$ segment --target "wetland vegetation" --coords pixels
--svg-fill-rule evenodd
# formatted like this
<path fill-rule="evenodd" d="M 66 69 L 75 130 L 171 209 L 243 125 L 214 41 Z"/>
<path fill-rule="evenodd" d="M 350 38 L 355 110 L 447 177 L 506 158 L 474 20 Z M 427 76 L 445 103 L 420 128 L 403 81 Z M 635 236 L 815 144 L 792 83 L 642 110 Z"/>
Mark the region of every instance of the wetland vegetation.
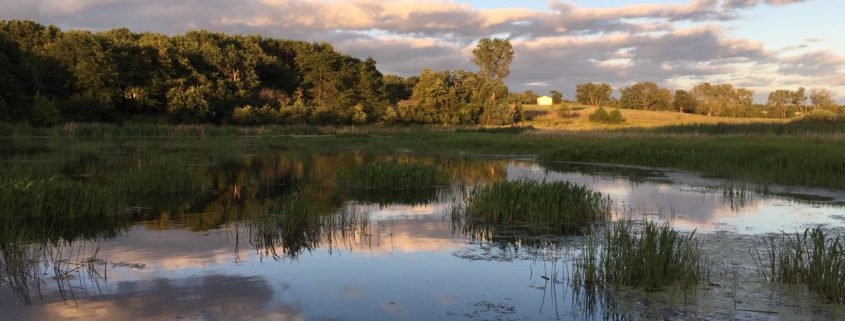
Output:
<path fill-rule="evenodd" d="M 352 267 L 361 263 L 369 280 L 411 280 L 415 277 L 379 268 L 380 264 L 398 264 L 395 271 L 422 273 L 440 289 L 450 288 L 435 276 L 465 264 L 476 264 L 477 277 L 461 276 L 462 281 L 479 280 L 461 290 L 476 289 L 488 295 L 516 289 L 510 286 L 490 288 L 481 284 L 500 284 L 483 275 L 506 269 L 495 278 L 523 289 L 515 262 L 529 262 L 533 285 L 549 291 L 556 287 L 580 288 L 581 295 L 598 291 L 617 304 L 627 301 L 620 292 L 646 290 L 635 297 L 658 295 L 682 288 L 688 301 L 703 304 L 699 295 L 711 284 L 728 284 L 723 274 L 711 272 L 709 263 L 720 259 L 706 253 L 712 250 L 701 237 L 693 215 L 713 215 L 717 210 L 742 216 L 757 207 L 787 199 L 747 181 L 715 181 L 700 189 L 662 169 L 571 164 L 548 158 L 485 156 L 479 154 L 560 154 L 566 143 L 578 146 L 612 144 L 597 136 L 549 136 L 530 130 L 451 131 L 431 128 L 415 132 L 390 131 L 312 136 L 271 136 L 133 137 L 118 135 L 99 137 L 6 138 L 2 147 L 3 229 L 0 236 L 2 283 L 22 303 L 47 305 L 75 298 L 85 308 L 99 286 L 108 298 L 119 294 L 120 279 L 159 276 L 180 279 L 163 268 L 195 272 L 190 262 L 267 277 L 274 274 L 260 271 L 280 260 L 296 288 L 314 288 L 309 279 L 322 280 L 331 275 L 345 275 L 333 281 L 343 285 L 355 280 L 326 259 Z M 818 211 L 818 222 L 827 222 L 841 207 L 835 192 L 812 202 L 790 201 L 780 206 L 790 211 Z M 636 313 L 614 306 L 594 306 L 598 316 Z M 671 205 L 674 199 L 712 210 L 697 214 Z M 689 188 L 688 194 L 670 195 L 666 203 L 655 203 L 652 194 Z M 544 303 L 527 292 L 516 299 L 521 307 Z M 805 268 L 821 274 L 827 286 L 834 263 L 824 261 L 826 268 Z M 638 205 L 659 207 L 667 216 L 655 216 Z M 797 282 L 819 290 L 807 272 Z M 692 309 L 684 302 L 672 301 L 664 309 Z M 631 187 L 624 193 L 604 185 L 608 181 Z M 639 217 L 634 221 L 616 221 L 630 214 Z M 577 312 L 587 308 L 574 303 L 569 309 Z M 445 306 L 444 315 L 463 308 Z M 232 251 L 232 261 L 218 258 Z M 205 253 L 204 244 L 219 244 Z M 555 304 L 571 305 L 557 296 Z M 540 272 L 554 261 L 554 269 Z M 838 244 L 825 254 L 841 250 Z"/>

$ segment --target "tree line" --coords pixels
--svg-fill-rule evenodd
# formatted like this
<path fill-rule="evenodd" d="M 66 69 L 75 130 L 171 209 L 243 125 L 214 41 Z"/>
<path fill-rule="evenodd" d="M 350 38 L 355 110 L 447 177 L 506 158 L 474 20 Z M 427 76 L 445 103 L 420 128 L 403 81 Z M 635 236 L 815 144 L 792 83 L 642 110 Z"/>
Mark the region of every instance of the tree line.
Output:
<path fill-rule="evenodd" d="M 662 88 L 653 82 L 640 82 L 621 89 L 619 99 L 612 97 L 613 89 L 608 83 L 589 83 L 581 84 L 576 87 L 576 101 L 582 104 L 596 106 L 615 106 L 620 108 L 655 111 L 674 111 L 684 113 L 695 113 L 713 116 L 736 117 L 762 117 L 783 118 L 812 113 L 841 113 L 844 109 L 834 102 L 829 91 L 825 89 L 813 89 L 808 92 L 805 88 L 801 87 L 796 90 L 776 90 L 769 95 L 767 105 L 753 104 L 753 90 L 735 87 L 730 84 L 714 84 L 706 82 L 696 85 L 690 90 L 677 90 L 673 92 L 667 88 Z"/>
<path fill-rule="evenodd" d="M 140 121 L 187 123 L 213 122 L 252 125 L 275 123 L 282 124 L 352 124 L 375 123 L 508 124 L 520 118 L 520 104 L 508 101 L 509 93 L 503 81 L 508 74 L 513 51 L 509 41 L 502 39 L 481 39 L 473 55 L 480 72 L 424 70 L 418 77 L 404 78 L 380 73 L 373 58 L 358 59 L 339 52 L 329 44 L 267 38 L 256 35 L 245 36 L 205 31 L 193 31 L 173 36 L 154 33 L 136 33 L 126 29 L 116 29 L 98 33 L 76 30 L 63 31 L 55 26 L 45 26 L 32 21 L 0 21 L 0 121 L 21 122 L 47 126 L 67 121 L 105 122 Z"/>
<path fill-rule="evenodd" d="M 155 33 L 136 33 L 124 28 L 95 33 L 77 30 L 64 31 L 55 26 L 45 26 L 32 21 L 0 21 L 0 121 L 48 126 L 70 121 L 91 122 L 142 121 L 184 123 L 231 123 L 247 125 L 280 124 L 356 124 L 375 123 L 398 124 L 467 124 L 506 125 L 522 120 L 522 104 L 535 104 L 538 96 L 531 91 L 512 93 L 504 83 L 515 54 L 508 39 L 481 38 L 472 54 L 479 71 L 447 71 L 423 70 L 419 76 L 405 77 L 381 74 L 372 58 L 360 59 L 343 54 L 328 44 L 200 31 L 171 36 Z M 618 99 L 612 97 L 613 89 L 609 84 L 588 83 L 577 85 L 575 99 L 582 104 L 649 110 L 664 110 L 734 117 L 784 117 L 821 110 L 839 111 L 828 90 L 779 90 L 772 93 L 766 105 L 753 105 L 752 91 L 727 84 L 702 83 L 689 90 L 670 91 L 651 82 L 641 82 L 622 89 Z M 551 91 L 554 103 L 563 103 L 563 94 Z"/>

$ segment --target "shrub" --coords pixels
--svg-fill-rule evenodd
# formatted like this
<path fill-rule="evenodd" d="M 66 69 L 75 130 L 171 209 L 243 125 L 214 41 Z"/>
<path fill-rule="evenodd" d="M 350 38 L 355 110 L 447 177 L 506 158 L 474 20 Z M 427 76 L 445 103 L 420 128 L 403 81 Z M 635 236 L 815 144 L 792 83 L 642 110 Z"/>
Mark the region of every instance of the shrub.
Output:
<path fill-rule="evenodd" d="M 620 110 L 616 109 L 615 109 L 608 114 L 608 121 L 606 122 L 613 124 L 618 124 L 624 122 L 625 120 L 622 115 Z"/>
<path fill-rule="evenodd" d="M 816 109 L 805 115 L 801 120 L 806 121 L 816 121 L 831 122 L 835 122 L 845 120 L 845 116 L 836 113 L 829 110 L 823 109 Z"/>
<path fill-rule="evenodd" d="M 609 115 L 605 109 L 601 107 L 598 108 L 598 109 L 589 115 L 589 120 L 592 122 L 604 123 L 608 122 L 609 116 Z"/>
<path fill-rule="evenodd" d="M 36 95 L 33 100 L 33 105 L 30 117 L 30 124 L 37 126 L 44 126 L 44 127 L 56 125 L 60 120 L 59 110 L 56 104 L 52 101 L 40 95 Z"/>
<path fill-rule="evenodd" d="M 609 113 L 605 109 L 601 107 L 589 115 L 589 121 L 594 122 L 608 124 L 618 124 L 624 122 L 625 120 L 622 116 L 621 112 L 617 109 L 615 109 Z"/>
<path fill-rule="evenodd" d="M 397 109 L 393 106 L 387 106 L 385 112 L 382 116 L 382 121 L 386 124 L 394 124 L 399 122 L 400 120 L 399 115 L 396 110 Z"/>
<path fill-rule="evenodd" d="M 568 118 L 572 117 L 572 108 L 565 104 L 562 104 L 556 111 L 557 115 L 561 118 Z"/>
<path fill-rule="evenodd" d="M 353 124 L 360 125 L 365 124 L 367 121 L 367 115 L 364 111 L 364 109 L 363 105 L 359 103 L 352 108 L 351 112 L 350 119 Z"/>

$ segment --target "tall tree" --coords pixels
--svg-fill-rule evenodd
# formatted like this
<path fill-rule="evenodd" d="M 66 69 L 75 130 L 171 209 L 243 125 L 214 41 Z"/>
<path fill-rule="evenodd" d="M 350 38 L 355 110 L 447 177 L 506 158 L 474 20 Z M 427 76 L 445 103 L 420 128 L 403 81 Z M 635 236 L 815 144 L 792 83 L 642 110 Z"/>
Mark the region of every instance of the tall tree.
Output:
<path fill-rule="evenodd" d="M 696 111 L 697 107 L 697 102 L 688 91 L 682 90 L 676 90 L 672 104 L 673 110 L 683 113 L 692 113 Z"/>
<path fill-rule="evenodd" d="M 772 107 L 773 107 L 781 112 L 781 118 L 787 118 L 787 109 L 791 106 L 792 100 L 792 93 L 788 90 L 775 90 L 769 94 L 767 104 Z"/>
<path fill-rule="evenodd" d="M 835 106 L 833 99 L 832 99 L 830 91 L 826 89 L 815 88 L 811 90 L 810 98 L 812 105 L 814 109 L 829 109 Z"/>
<path fill-rule="evenodd" d="M 478 66 L 481 74 L 488 79 L 493 80 L 501 80 L 507 77 L 510 73 L 510 65 L 514 58 L 514 52 L 510 40 L 497 38 L 482 38 L 473 51 L 473 57 L 472 62 Z"/>
<path fill-rule="evenodd" d="M 658 111 L 664 111 L 671 109 L 671 92 L 667 89 L 659 88 L 657 84 L 652 82 L 641 82 L 622 89 L 619 103 L 622 108 Z"/>
<path fill-rule="evenodd" d="M 559 91 L 555 90 L 551 90 L 550 92 L 553 103 L 558 104 L 562 103 L 563 99 L 563 96 Z"/>
<path fill-rule="evenodd" d="M 600 84 L 596 83 L 586 83 L 584 84 L 580 84 L 576 86 L 576 99 L 579 103 L 591 105 L 597 107 L 599 107 L 606 102 L 610 100 L 613 89 L 609 84 L 603 83 Z"/>
<path fill-rule="evenodd" d="M 807 99 L 806 95 L 806 91 L 804 87 L 800 87 L 795 91 L 791 92 L 791 103 L 796 107 L 803 113 L 808 112 L 806 103 Z"/>
<path fill-rule="evenodd" d="M 710 116 L 722 115 L 729 116 L 736 116 L 747 115 L 752 104 L 753 91 L 741 88 L 736 88 L 729 84 L 713 84 L 705 82 L 695 86 L 690 93 L 696 101 L 700 113 L 706 114 Z"/>

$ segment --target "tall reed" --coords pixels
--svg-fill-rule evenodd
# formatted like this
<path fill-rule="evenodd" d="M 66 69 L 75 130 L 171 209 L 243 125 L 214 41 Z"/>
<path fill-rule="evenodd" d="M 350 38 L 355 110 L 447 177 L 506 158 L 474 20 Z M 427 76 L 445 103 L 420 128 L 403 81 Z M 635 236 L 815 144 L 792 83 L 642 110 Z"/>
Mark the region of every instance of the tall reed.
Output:
<path fill-rule="evenodd" d="M 447 175 L 439 171 L 435 166 L 417 163 L 408 163 L 386 162 L 369 164 L 349 168 L 339 173 L 337 179 L 338 185 L 349 188 L 368 189 L 416 190 L 421 189 L 434 188 L 448 184 L 450 179 Z"/>
<path fill-rule="evenodd" d="M 591 224 L 603 222 L 611 217 L 611 200 L 600 193 L 592 190 L 586 186 L 563 181 L 546 182 L 522 179 L 513 181 L 500 181 L 487 186 L 477 188 L 470 192 L 465 202 L 466 207 L 463 213 L 469 219 L 468 224 L 476 223 L 500 225 L 513 225 L 523 227 L 534 233 L 582 234 Z"/>
<path fill-rule="evenodd" d="M 806 283 L 810 289 L 814 290 L 828 301 L 839 304 L 845 303 L 845 248 L 841 236 L 832 237 L 820 227 L 806 229 L 803 233 L 796 233 L 792 235 L 785 233 L 766 236 L 765 258 L 758 252 L 758 260 L 764 277 L 771 282 L 796 283 Z"/>
<path fill-rule="evenodd" d="M 623 220 L 609 225 L 605 232 L 601 242 L 587 242 L 580 259 L 576 261 L 574 282 L 590 285 L 620 284 L 652 291 L 671 284 L 679 284 L 685 289 L 706 277 L 708 270 L 702 251 L 700 242 L 694 238 L 695 232 L 685 235 L 674 230 L 667 224 L 660 225 L 646 220 L 639 229 L 630 221 Z"/>
<path fill-rule="evenodd" d="M 88 184 L 59 177 L 54 177 L 46 179 L 6 179 L 0 180 L 0 215 L 8 217 L 63 217 L 110 215 L 117 213 L 124 208 L 118 194 L 113 190 L 92 184 Z"/>

